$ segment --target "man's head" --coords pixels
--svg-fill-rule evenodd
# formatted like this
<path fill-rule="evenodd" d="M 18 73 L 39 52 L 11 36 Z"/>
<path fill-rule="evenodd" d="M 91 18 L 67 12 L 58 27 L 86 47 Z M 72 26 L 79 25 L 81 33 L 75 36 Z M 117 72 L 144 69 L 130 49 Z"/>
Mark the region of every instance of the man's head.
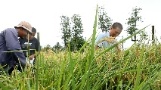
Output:
<path fill-rule="evenodd" d="M 24 37 L 28 36 L 26 35 L 28 34 L 32 34 L 32 27 L 28 22 L 22 21 L 16 26 L 15 25 L 15 29 L 19 30 L 18 31 L 18 36 L 23 38 Z"/>
<path fill-rule="evenodd" d="M 32 35 L 35 36 L 36 32 L 36 28 L 32 27 Z"/>
<path fill-rule="evenodd" d="M 110 36 L 115 37 L 117 37 L 122 31 L 123 27 L 121 23 L 117 22 L 113 23 L 113 24 L 110 29 Z"/>

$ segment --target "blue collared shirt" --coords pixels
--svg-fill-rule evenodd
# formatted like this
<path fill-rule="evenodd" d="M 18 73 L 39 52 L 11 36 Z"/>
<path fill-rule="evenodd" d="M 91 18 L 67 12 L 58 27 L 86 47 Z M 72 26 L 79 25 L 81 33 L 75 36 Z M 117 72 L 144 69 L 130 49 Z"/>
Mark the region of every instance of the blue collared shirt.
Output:
<path fill-rule="evenodd" d="M 17 61 L 13 59 L 13 53 L 14 55 L 14 56 L 18 57 L 21 65 L 23 68 L 26 64 L 26 59 L 23 53 L 24 52 L 14 52 L 8 53 L 3 51 L 7 51 L 20 50 L 21 50 L 20 44 L 18 38 L 18 33 L 16 29 L 12 28 L 7 28 L 9 29 L 6 29 L 0 33 L 0 65 L 9 65 L 7 66 L 12 67 L 16 65 L 17 63 Z"/>
<path fill-rule="evenodd" d="M 102 32 L 99 34 L 98 35 L 95 41 L 96 45 L 102 48 L 107 48 L 109 45 L 110 44 L 106 41 L 100 42 L 100 40 L 106 37 L 109 37 L 110 36 L 109 32 Z M 101 43 L 98 43 L 99 42 Z"/>

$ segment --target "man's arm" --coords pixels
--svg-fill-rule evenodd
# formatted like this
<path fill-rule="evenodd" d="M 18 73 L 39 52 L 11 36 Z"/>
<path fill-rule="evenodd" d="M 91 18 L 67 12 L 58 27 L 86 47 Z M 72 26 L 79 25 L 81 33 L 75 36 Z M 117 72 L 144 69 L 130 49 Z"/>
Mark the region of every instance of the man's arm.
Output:
<path fill-rule="evenodd" d="M 6 46 L 8 51 L 19 50 L 21 50 L 20 44 L 18 38 L 16 30 L 14 32 L 14 28 L 13 30 L 6 30 L 4 34 L 5 36 Z M 25 67 L 26 63 L 26 59 L 23 52 L 13 52 L 19 59 L 19 61 L 22 67 Z"/>
<path fill-rule="evenodd" d="M 40 47 L 40 43 L 36 38 L 36 51 L 39 52 L 40 50 L 39 51 Z"/>
<path fill-rule="evenodd" d="M 40 44 L 38 40 L 36 38 L 35 41 L 36 42 L 35 45 L 35 54 L 30 55 L 29 58 L 31 60 L 36 57 L 39 53 L 39 48 Z"/>
<path fill-rule="evenodd" d="M 99 33 L 95 40 L 95 48 L 96 50 L 100 47 L 99 44 L 100 39 L 103 37 L 102 33 Z"/>

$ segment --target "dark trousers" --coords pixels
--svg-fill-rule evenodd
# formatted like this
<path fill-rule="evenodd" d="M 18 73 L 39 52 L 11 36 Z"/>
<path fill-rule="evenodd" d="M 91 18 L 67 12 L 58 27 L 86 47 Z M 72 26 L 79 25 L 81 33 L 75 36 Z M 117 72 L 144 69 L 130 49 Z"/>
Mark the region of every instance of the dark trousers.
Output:
<path fill-rule="evenodd" d="M 10 75 L 11 75 L 13 70 L 16 69 L 20 71 L 21 72 L 22 72 L 22 68 L 17 57 L 14 53 L 7 53 L 6 56 L 5 61 L 1 64 L 5 72 Z M 5 67 L 3 67 L 3 66 L 4 66 Z"/>

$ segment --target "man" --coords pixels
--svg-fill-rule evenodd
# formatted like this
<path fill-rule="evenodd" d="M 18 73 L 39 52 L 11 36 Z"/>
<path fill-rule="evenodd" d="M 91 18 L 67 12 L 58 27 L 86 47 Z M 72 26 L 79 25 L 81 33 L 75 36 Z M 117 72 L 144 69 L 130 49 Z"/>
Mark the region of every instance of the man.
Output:
<path fill-rule="evenodd" d="M 0 66 L 2 66 L 5 71 L 9 74 L 11 74 L 15 67 L 17 66 L 17 69 L 21 71 L 26 65 L 26 59 L 22 51 L 20 51 L 21 49 L 20 43 L 19 42 L 18 37 L 22 37 L 20 38 L 26 37 L 28 33 L 32 33 L 31 31 L 32 27 L 28 22 L 24 21 L 23 21 L 18 24 L 18 25 L 13 28 L 9 28 L 4 30 L 0 33 Z"/>
<path fill-rule="evenodd" d="M 36 32 L 36 28 L 32 27 L 32 36 L 35 37 L 37 30 Z"/>
<path fill-rule="evenodd" d="M 103 32 L 98 35 L 96 39 L 96 46 L 95 44 L 96 48 L 96 49 L 101 48 L 106 48 L 110 46 L 110 44 L 114 42 L 116 37 L 121 33 L 123 28 L 121 23 L 117 22 L 113 23 L 113 24 L 110 29 L 109 32 Z"/>
<path fill-rule="evenodd" d="M 36 30 L 33 26 L 32 29 L 32 33 L 33 34 L 29 35 L 29 39 L 28 37 L 24 38 L 21 38 L 19 39 L 21 47 L 23 50 L 28 50 L 27 46 L 28 47 L 27 45 L 29 45 L 30 52 L 29 53 L 29 63 L 31 64 L 35 63 L 35 60 L 37 55 L 35 51 L 39 52 L 37 51 L 39 51 L 39 41 L 34 37 L 36 33 Z M 24 53 L 26 57 L 27 58 L 28 58 L 27 53 L 29 52 L 24 51 Z M 29 44 L 28 42 L 29 40 Z"/>

